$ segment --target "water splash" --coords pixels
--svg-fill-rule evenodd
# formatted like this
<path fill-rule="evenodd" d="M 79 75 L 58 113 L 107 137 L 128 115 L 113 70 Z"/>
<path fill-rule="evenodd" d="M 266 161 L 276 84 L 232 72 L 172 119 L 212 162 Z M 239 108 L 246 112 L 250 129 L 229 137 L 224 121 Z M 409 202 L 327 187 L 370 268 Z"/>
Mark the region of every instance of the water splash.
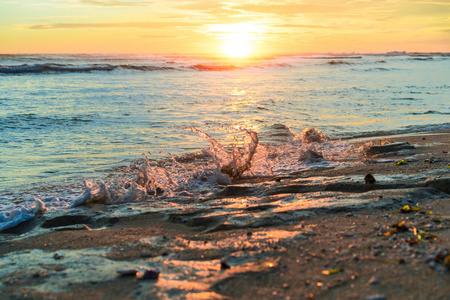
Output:
<path fill-rule="evenodd" d="M 89 180 L 84 181 L 85 189 L 81 196 L 74 198 L 59 199 L 54 197 L 41 199 L 35 198 L 26 205 L 11 207 L 0 213 L 0 230 L 16 226 L 20 223 L 29 220 L 37 214 L 48 210 L 72 208 L 92 203 L 114 204 L 163 200 L 164 198 L 179 197 L 198 197 L 203 194 L 212 192 L 214 186 L 232 184 L 232 180 L 247 179 L 261 179 L 272 176 L 288 176 L 308 170 L 323 168 L 331 168 L 349 163 L 348 159 L 352 156 L 358 156 L 362 155 L 350 145 L 336 141 L 331 141 L 319 131 L 313 128 L 307 128 L 300 134 L 292 133 L 288 127 L 281 130 L 286 132 L 274 143 L 261 144 L 257 132 L 246 129 L 240 129 L 246 134 L 242 137 L 235 137 L 235 144 L 224 146 L 210 135 L 196 128 L 187 128 L 191 132 L 205 138 L 211 145 L 200 153 L 178 157 L 166 152 L 170 159 L 152 160 L 144 154 L 130 165 L 127 169 L 108 182 Z M 278 125 L 276 133 L 278 139 L 281 131 Z"/>
<path fill-rule="evenodd" d="M 224 147 L 209 135 L 195 128 L 191 128 L 191 132 L 194 132 L 207 139 L 211 145 L 210 149 L 203 150 L 207 153 L 212 156 L 214 162 L 220 172 L 229 176 L 232 178 L 239 178 L 247 171 L 251 168 L 253 156 L 255 155 L 259 142 L 257 133 L 251 130 L 243 129 L 246 133 L 243 142 L 244 147 L 242 149 L 236 145 L 232 146 L 231 154 L 226 151 Z"/>

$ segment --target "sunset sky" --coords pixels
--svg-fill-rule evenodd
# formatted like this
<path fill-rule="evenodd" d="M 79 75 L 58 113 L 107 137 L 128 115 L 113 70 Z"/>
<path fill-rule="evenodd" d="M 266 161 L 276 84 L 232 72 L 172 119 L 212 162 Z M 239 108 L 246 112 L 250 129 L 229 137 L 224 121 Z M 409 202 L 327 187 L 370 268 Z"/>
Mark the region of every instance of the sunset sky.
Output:
<path fill-rule="evenodd" d="M 254 54 L 269 53 L 341 52 L 430 51 L 450 52 L 450 0 L 307 0 L 299 1 L 277 0 L 222 1 L 200 0 L 51 0 L 0 0 L 0 53 L 216 53 L 233 52 L 233 48 L 241 48 Z"/>

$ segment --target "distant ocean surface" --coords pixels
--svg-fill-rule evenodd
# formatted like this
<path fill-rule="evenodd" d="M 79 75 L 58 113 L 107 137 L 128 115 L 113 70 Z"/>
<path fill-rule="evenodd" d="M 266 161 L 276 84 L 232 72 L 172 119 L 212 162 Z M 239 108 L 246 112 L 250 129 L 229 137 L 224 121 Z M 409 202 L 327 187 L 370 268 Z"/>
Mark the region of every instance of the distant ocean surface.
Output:
<path fill-rule="evenodd" d="M 105 178 L 131 163 L 143 153 L 153 159 L 198 152 L 209 145 L 206 139 L 186 132 L 186 128 L 195 128 L 209 134 L 222 144 L 230 144 L 243 128 L 257 133 L 270 131 L 274 124 L 280 124 L 299 134 L 306 126 L 315 128 L 332 138 L 341 138 L 450 128 L 450 55 L 421 56 L 407 55 L 321 55 L 285 55 L 249 60 L 222 60 L 209 57 L 182 55 L 0 55 L 0 195 L 6 197 L 24 189 L 82 182 L 83 178 Z"/>

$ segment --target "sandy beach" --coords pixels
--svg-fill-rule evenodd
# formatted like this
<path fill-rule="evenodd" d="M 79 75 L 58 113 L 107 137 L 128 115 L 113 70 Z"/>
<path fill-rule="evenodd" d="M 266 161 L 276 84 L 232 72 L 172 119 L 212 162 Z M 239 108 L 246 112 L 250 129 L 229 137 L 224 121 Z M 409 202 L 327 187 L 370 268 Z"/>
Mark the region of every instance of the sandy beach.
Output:
<path fill-rule="evenodd" d="M 172 199 L 173 206 L 184 208 L 166 213 L 155 212 L 150 202 L 137 208 L 125 204 L 107 206 L 92 204 L 68 210 L 48 212 L 0 234 L 1 275 L 0 292 L 2 299 L 372 299 L 447 299 L 450 294 L 450 170 L 450 131 L 429 132 L 372 138 L 375 147 L 367 147 L 368 139 L 356 139 L 345 141 L 359 147 L 366 144 L 366 156 L 361 158 L 362 163 L 352 167 L 304 172 L 294 176 L 270 178 L 262 182 L 234 181 L 232 185 L 219 187 L 218 193 L 193 199 Z M 367 176 L 372 173 L 375 183 Z M 148 274 L 159 274 L 148 279 Z"/>

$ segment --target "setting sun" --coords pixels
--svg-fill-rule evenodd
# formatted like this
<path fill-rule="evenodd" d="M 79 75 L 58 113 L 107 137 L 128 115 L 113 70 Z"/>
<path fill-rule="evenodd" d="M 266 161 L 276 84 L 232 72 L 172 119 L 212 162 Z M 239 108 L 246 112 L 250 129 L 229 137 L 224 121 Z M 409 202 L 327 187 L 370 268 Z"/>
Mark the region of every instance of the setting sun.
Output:
<path fill-rule="evenodd" d="M 252 51 L 252 46 L 251 42 L 247 39 L 246 39 L 244 35 L 238 35 L 240 34 L 237 35 L 232 37 L 226 40 L 225 41 L 223 45 L 223 54 L 229 57 L 236 58 L 242 58 L 251 55 Z"/>
<path fill-rule="evenodd" d="M 226 24 L 216 24 L 209 27 L 209 32 L 221 39 L 222 41 L 220 48 L 218 51 L 227 57 L 236 58 L 244 58 L 253 55 L 255 51 L 254 45 L 259 37 L 258 36 L 263 31 L 262 26 L 256 25 L 252 23 L 244 22 L 246 23 Z"/>

